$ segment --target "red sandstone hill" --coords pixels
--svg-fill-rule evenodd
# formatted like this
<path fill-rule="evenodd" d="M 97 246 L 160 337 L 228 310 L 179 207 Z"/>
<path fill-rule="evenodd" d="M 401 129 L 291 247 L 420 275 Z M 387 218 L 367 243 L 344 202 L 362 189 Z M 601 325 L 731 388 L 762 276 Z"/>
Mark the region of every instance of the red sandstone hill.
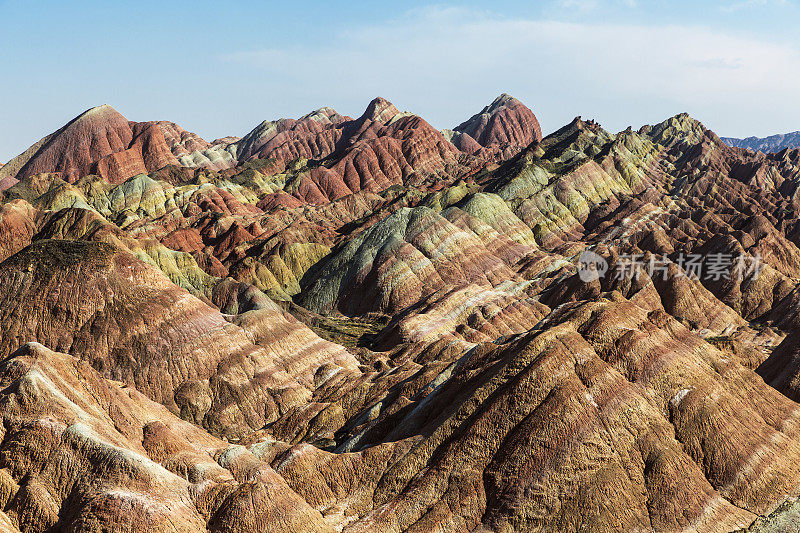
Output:
<path fill-rule="evenodd" d="M 393 185 L 416 183 L 443 178 L 449 169 L 456 166 L 458 151 L 436 130 L 420 117 L 399 110 L 384 98 L 375 98 L 359 118 L 353 119 L 340 115 L 330 108 L 322 108 L 297 120 L 287 119 L 263 123 L 230 147 L 240 162 L 271 158 L 289 160 L 298 158 L 320 160 L 323 164 L 310 167 L 308 174 L 301 177 L 290 192 L 305 202 L 317 204 L 325 203 L 362 190 L 377 192 Z"/>
<path fill-rule="evenodd" d="M 169 165 L 180 165 L 179 158 L 195 152 L 210 149 L 211 145 L 194 134 L 187 132 L 175 124 L 167 122 L 131 122 L 109 105 L 103 105 L 84 112 L 59 130 L 47 136 L 0 169 L 0 176 L 20 179 L 45 172 L 58 174 L 71 183 L 88 174 L 99 174 L 112 183 L 119 183 L 132 176 L 155 171 Z"/>
<path fill-rule="evenodd" d="M 296 198 L 313 203 L 327 202 L 363 189 L 377 191 L 393 185 L 439 180 L 446 175 L 459 175 L 474 171 L 474 165 L 457 170 L 458 150 L 483 159 L 505 157 L 541 138 L 541 129 L 534 114 L 518 100 L 503 94 L 480 112 L 447 134 L 447 139 L 418 116 L 400 111 L 386 99 L 376 98 L 358 119 L 346 117 L 329 108 L 322 108 L 300 118 L 264 122 L 242 138 L 228 137 L 209 142 L 171 122 L 132 122 L 110 106 L 104 105 L 88 110 L 57 131 L 45 137 L 0 169 L 0 188 L 7 189 L 18 180 L 41 173 L 56 174 L 71 183 L 89 174 L 97 174 L 112 183 L 119 183 L 135 175 L 156 172 L 168 166 L 222 170 L 256 159 L 275 159 L 285 161 L 300 159 L 325 161 L 324 165 L 315 167 L 307 178 L 299 180 L 293 191 Z M 183 172 L 181 180 L 191 176 Z"/>
<path fill-rule="evenodd" d="M 491 148 L 504 152 L 516 151 L 542 139 L 541 128 L 537 119 L 533 112 L 518 100 L 505 93 L 503 93 L 481 111 L 453 129 L 452 138 L 454 143 L 463 151 L 473 154 L 484 148 Z"/>

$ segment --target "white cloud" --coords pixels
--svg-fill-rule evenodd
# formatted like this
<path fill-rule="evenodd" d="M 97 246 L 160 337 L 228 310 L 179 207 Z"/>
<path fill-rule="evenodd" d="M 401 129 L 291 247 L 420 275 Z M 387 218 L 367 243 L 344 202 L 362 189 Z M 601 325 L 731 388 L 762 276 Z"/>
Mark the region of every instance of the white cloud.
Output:
<path fill-rule="evenodd" d="M 576 114 L 583 113 L 605 119 L 612 116 L 610 127 L 641 124 L 643 119 L 663 118 L 683 110 L 700 111 L 718 123 L 721 133 L 733 133 L 747 126 L 735 115 L 784 112 L 769 102 L 778 101 L 792 107 L 800 86 L 800 55 L 795 47 L 734 35 L 705 27 L 683 26 L 608 25 L 599 23 L 570 23 L 547 20 L 512 19 L 460 8 L 434 8 L 413 11 L 396 21 L 344 31 L 327 47 L 274 48 L 226 55 L 228 61 L 268 71 L 275 91 L 288 90 L 323 104 L 339 102 L 350 107 L 343 112 L 359 111 L 370 97 L 380 94 L 400 105 L 413 104 L 413 110 L 442 127 L 451 127 L 499 92 L 507 90 L 530 105 L 543 121 L 545 131 L 554 129 Z M 795 113 L 796 129 L 800 126 L 800 114 Z"/>

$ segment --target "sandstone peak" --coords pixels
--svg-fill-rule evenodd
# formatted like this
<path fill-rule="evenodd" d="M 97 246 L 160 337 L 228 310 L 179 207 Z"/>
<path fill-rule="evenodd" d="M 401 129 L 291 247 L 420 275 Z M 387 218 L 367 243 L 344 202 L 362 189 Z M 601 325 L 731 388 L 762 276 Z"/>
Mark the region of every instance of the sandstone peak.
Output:
<path fill-rule="evenodd" d="M 172 153 L 165 139 L 164 134 L 157 124 L 131 122 L 110 105 L 105 104 L 85 111 L 58 130 L 44 138 L 12 161 L 9 171 L 2 174 L 19 179 L 45 172 L 57 173 L 71 182 L 90 174 L 98 174 L 113 182 L 122 181 L 136 174 L 154 171 L 170 164 L 178 165 L 178 161 Z"/>
<path fill-rule="evenodd" d="M 101 104 L 101 105 L 93 107 L 87 110 L 83 113 L 79 115 L 75 120 L 82 118 L 89 117 L 95 118 L 100 117 L 113 117 L 122 116 L 114 107 L 109 104 Z"/>
<path fill-rule="evenodd" d="M 506 93 L 502 93 L 478 113 L 454 128 L 454 131 L 468 135 L 484 148 L 492 146 L 503 147 L 511 145 L 523 147 L 542 139 L 541 127 L 533 112 L 518 100 Z"/>
<path fill-rule="evenodd" d="M 77 116 L 63 127 L 58 133 L 64 135 L 83 136 L 87 134 L 94 135 L 104 135 L 104 131 L 124 127 L 129 123 L 128 119 L 109 104 L 102 104 L 102 105 L 90 108 Z"/>
<path fill-rule="evenodd" d="M 511 106 L 520 105 L 523 103 L 518 100 L 512 96 L 507 93 L 501 93 L 498 97 L 494 99 L 490 105 L 485 108 L 483 112 L 487 112 L 491 113 L 501 108 L 507 106 Z"/>
<path fill-rule="evenodd" d="M 695 143 L 704 137 L 709 130 L 699 121 L 692 117 L 687 112 L 682 112 L 659 123 L 651 126 L 649 125 L 641 127 L 639 132 L 658 140 L 658 142 L 667 146 L 671 146 L 676 143 Z M 724 144 L 719 139 L 719 145 Z"/>
<path fill-rule="evenodd" d="M 88 109 L 76 116 L 61 128 L 54 133 L 61 134 L 69 132 L 74 132 L 83 128 L 95 128 L 122 123 L 126 123 L 129 121 L 120 113 L 108 104 L 103 104 Z"/>
<path fill-rule="evenodd" d="M 377 122 L 385 123 L 389 121 L 401 112 L 389 101 L 381 97 L 375 97 L 368 105 L 362 117 Z"/>
<path fill-rule="evenodd" d="M 331 123 L 331 119 L 341 116 L 336 110 L 330 107 L 323 107 L 309 113 L 305 115 L 299 119 L 300 121 L 307 120 L 312 120 L 317 122 L 326 123 Z"/>

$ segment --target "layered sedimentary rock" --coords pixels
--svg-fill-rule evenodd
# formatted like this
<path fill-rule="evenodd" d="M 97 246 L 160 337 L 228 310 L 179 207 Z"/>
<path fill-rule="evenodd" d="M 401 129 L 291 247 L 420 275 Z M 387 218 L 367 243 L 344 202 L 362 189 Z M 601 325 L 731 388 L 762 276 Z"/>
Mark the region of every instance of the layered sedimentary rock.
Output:
<path fill-rule="evenodd" d="M 438 214 L 426 207 L 400 209 L 351 241 L 338 253 L 330 257 L 317 275 L 317 280 L 304 295 L 303 303 L 309 308 L 324 312 L 335 307 L 348 314 L 357 314 L 372 311 L 396 313 L 435 291 L 449 289 L 456 286 L 474 284 L 490 287 L 515 279 L 514 272 L 509 266 L 532 249 L 512 241 L 481 221 L 455 208 Z M 478 233 L 491 232 L 485 245 Z M 359 294 L 374 295 L 374 300 L 355 297 Z M 469 224 L 479 226 L 475 231 Z"/>
<path fill-rule="evenodd" d="M 284 159 L 321 159 L 333 152 L 343 133 L 342 123 L 353 121 L 350 117 L 340 115 L 332 108 L 322 108 L 297 119 L 283 119 L 275 121 L 265 121 L 231 146 L 238 160 L 245 161 L 255 158 L 265 159 L 269 157 Z"/>
<path fill-rule="evenodd" d="M 481 111 L 453 129 L 452 138 L 454 143 L 460 150 L 473 154 L 484 148 L 495 148 L 508 153 L 519 150 L 542 139 L 542 133 L 540 125 L 533 112 L 518 100 L 505 93 L 503 93 Z"/>
<path fill-rule="evenodd" d="M 109 105 L 103 105 L 84 112 L 62 128 L 44 138 L 25 152 L 0 169 L 0 178 L 12 178 L 21 179 L 44 172 L 57 173 L 65 180 L 72 182 L 86 175 L 99 174 L 114 184 L 137 174 L 156 171 L 168 165 L 203 166 L 216 169 L 228 168 L 232 163 L 232 156 L 223 151 L 215 151 L 211 145 L 194 134 L 187 132 L 173 123 L 163 122 L 131 122 Z"/>
<path fill-rule="evenodd" d="M 369 105 L 362 116 L 355 120 L 342 121 L 326 129 L 315 137 L 315 142 L 324 144 L 317 157 L 326 157 L 324 164 L 311 167 L 306 174 L 301 175 L 287 190 L 305 202 L 320 204 L 362 191 L 378 192 L 393 186 L 432 184 L 449 179 L 457 164 L 457 150 L 441 134 L 420 117 L 412 114 L 398 111 L 396 107 L 382 98 L 376 98 Z M 285 157 L 283 152 L 289 148 L 283 146 L 263 155 Z M 336 137 L 335 145 L 329 147 L 326 140 L 331 136 Z M 296 146 L 299 141 L 293 141 L 290 146 Z M 304 146 L 305 140 L 300 140 L 300 146 Z"/>
<path fill-rule="evenodd" d="M 54 352 L 37 343 L 26 343 L 0 365 L 0 403 L 5 423 L 2 435 L 0 470 L 3 509 L 0 519 L 4 531 L 85 531 L 111 529 L 131 531 L 260 531 L 265 522 L 274 531 L 334 531 L 321 516 L 270 467 L 239 446 L 233 446 L 180 419 L 133 388 L 103 378 L 91 365 L 66 354 Z"/>
<path fill-rule="evenodd" d="M 240 326 L 229 323 L 221 313 L 170 282 L 160 271 L 146 264 L 129 253 L 104 243 L 61 240 L 40 240 L 0 263 L 3 293 L 0 297 L 4 330 L 0 351 L 7 355 L 26 342 L 35 340 L 55 350 L 75 354 L 111 379 L 126 382 L 173 411 L 219 434 L 240 434 L 276 421 L 290 409 L 307 405 L 317 385 L 314 374 L 325 364 L 338 371 L 357 372 L 357 360 L 339 346 L 321 340 L 294 319 L 289 319 L 276 309 L 253 309 Z"/>
<path fill-rule="evenodd" d="M 3 429 L 0 438 L 0 524 L 12 531 L 107 529 L 185 531 L 725 531 L 782 527 L 800 517 L 800 428 L 798 424 L 800 300 L 799 150 L 765 154 L 732 147 L 687 114 L 616 134 L 580 117 L 544 138 L 531 111 L 504 94 L 453 131 L 438 132 L 422 119 L 378 98 L 355 120 L 325 107 L 304 117 L 265 122 L 243 137 L 207 142 L 169 122 L 131 123 L 106 109 L 77 120 L 3 167 L 0 213 L 0 337 Z M 97 132 L 100 142 L 86 151 L 75 132 Z M 109 173 L 110 161 L 124 161 L 135 174 Z"/>

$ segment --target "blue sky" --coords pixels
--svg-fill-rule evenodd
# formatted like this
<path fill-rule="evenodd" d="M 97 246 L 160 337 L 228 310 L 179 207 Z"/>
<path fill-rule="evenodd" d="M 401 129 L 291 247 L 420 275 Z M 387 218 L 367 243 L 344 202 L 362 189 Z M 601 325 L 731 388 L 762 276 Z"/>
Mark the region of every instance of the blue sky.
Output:
<path fill-rule="evenodd" d="M 800 9 L 794 0 L 663 1 L 653 0 L 548 0 L 537 2 L 384 3 L 355 1 L 341 4 L 298 0 L 290 2 L 161 2 L 123 6 L 110 2 L 0 2 L 0 161 L 6 161 L 87 108 L 108 102 L 131 120 L 171 120 L 209 140 L 228 135 L 242 135 L 264 119 L 298 116 L 325 105 L 357 117 L 374 96 L 383 96 L 402 109 L 418 113 L 439 128 L 451 127 L 479 110 L 501 92 L 513 94 L 534 110 L 547 134 L 579 115 L 594 118 L 611 131 L 658 121 L 685 110 L 723 136 L 763 135 L 800 130 L 800 36 Z"/>

